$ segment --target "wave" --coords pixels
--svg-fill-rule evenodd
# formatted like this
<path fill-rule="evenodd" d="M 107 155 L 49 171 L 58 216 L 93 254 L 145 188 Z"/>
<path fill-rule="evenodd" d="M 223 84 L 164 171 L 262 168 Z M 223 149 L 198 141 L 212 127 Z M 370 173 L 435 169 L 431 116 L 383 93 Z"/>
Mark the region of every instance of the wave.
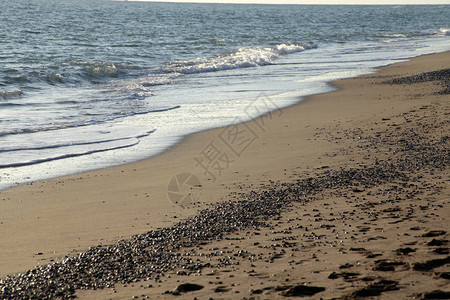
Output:
<path fill-rule="evenodd" d="M 449 36 L 450 36 L 450 28 L 440 28 L 438 32 L 438 35 Z"/>
<path fill-rule="evenodd" d="M 13 75 L 7 75 L 3 77 L 3 80 L 6 85 L 22 85 L 27 84 L 27 88 L 31 84 L 37 85 L 39 88 L 42 84 L 55 85 L 62 85 L 77 86 L 92 83 L 99 83 L 116 78 L 123 74 L 127 75 L 132 70 L 140 68 L 127 65 L 116 64 L 109 62 L 71 62 L 60 65 L 48 66 L 42 67 L 42 69 L 36 71 L 22 70 L 23 74 Z M 11 70 L 10 73 L 17 72 L 17 70 Z M 46 71 L 50 69 L 57 69 L 51 71 Z M 7 70 L 3 73 L 8 73 Z"/>
<path fill-rule="evenodd" d="M 433 31 L 424 31 L 404 33 L 383 33 L 375 34 L 372 36 L 378 39 L 382 39 L 383 44 L 384 43 L 391 43 L 401 41 L 409 40 L 413 40 L 425 38 L 430 38 L 438 36 L 450 36 L 450 28 L 440 28 L 440 29 Z"/>
<path fill-rule="evenodd" d="M 146 130 L 136 124 L 136 126 L 111 124 L 98 124 L 81 129 L 77 128 L 68 128 L 51 132 L 38 132 L 25 134 L 16 136 L 12 135 L 3 138 L 0 148 L 0 168 L 16 167 L 34 164 L 65 158 L 85 155 L 128 147 L 134 146 L 139 143 L 141 138 L 149 136 L 157 130 Z"/>
<path fill-rule="evenodd" d="M 33 150 L 21 151 L 21 155 L 15 159 L 11 157 L 0 159 L 0 169 L 7 168 L 24 166 L 46 162 L 61 159 L 86 155 L 125 148 L 131 147 L 140 143 L 139 139 L 134 138 L 120 140 L 101 143 L 89 144 L 87 145 L 90 147 L 69 146 L 62 149 L 55 148 L 60 151 L 53 151 L 44 156 L 38 156 L 43 154 L 41 150 Z"/>
<path fill-rule="evenodd" d="M 163 112 L 172 110 L 180 108 L 179 104 L 174 106 L 158 108 L 153 108 L 148 110 L 140 111 L 133 111 L 125 113 L 116 114 L 113 116 L 106 116 L 106 118 L 99 120 L 91 120 L 80 123 L 81 122 L 71 122 L 45 126 L 7 130 L 0 131 L 0 136 L 3 139 L 8 136 L 13 136 L 17 135 L 34 133 L 43 132 L 55 132 L 61 130 L 74 128 L 87 127 L 91 127 L 96 125 L 100 125 L 105 123 L 126 117 L 134 115 L 138 115 L 152 113 Z"/>
<path fill-rule="evenodd" d="M 394 33 L 390 34 L 386 33 L 387 34 L 376 34 L 375 37 L 386 38 L 406 38 L 407 36 L 407 35 L 399 33 Z"/>
<path fill-rule="evenodd" d="M 150 87 L 154 86 L 165 85 L 173 83 L 173 79 L 175 79 L 178 77 L 177 74 L 150 74 L 140 82 L 141 85 L 145 87 Z"/>
<path fill-rule="evenodd" d="M 59 143 L 50 145 L 40 146 L 19 147 L 13 146 L 0 148 L 0 153 L 5 152 L 13 152 L 33 150 L 45 150 L 59 148 L 77 146 L 82 146 L 99 144 L 104 143 L 116 142 L 130 139 L 131 138 L 141 138 L 147 136 L 156 131 L 156 129 L 154 129 L 132 137 L 123 137 L 107 139 L 102 139 L 91 141 L 72 141 L 68 142 L 64 141 L 59 141 Z"/>
<path fill-rule="evenodd" d="M 285 55 L 303 51 L 310 49 L 317 48 L 317 45 L 311 42 L 301 44 L 281 44 L 271 47 L 260 47 L 240 48 L 235 52 L 228 55 L 220 56 L 209 58 L 198 58 L 190 60 L 171 62 L 160 68 L 154 70 L 164 73 L 192 74 L 225 70 L 231 70 L 235 69 L 261 66 L 273 64 L 275 59 Z"/>
<path fill-rule="evenodd" d="M 82 66 L 84 71 L 88 78 L 94 79 L 113 78 L 117 77 L 119 74 L 119 70 L 115 64 L 107 62 L 77 62 L 79 63 L 74 63 L 74 65 Z"/>
<path fill-rule="evenodd" d="M 153 87 L 173 84 L 175 80 L 184 75 L 194 74 L 261 66 L 275 64 L 275 60 L 283 56 L 294 53 L 300 52 L 317 47 L 317 45 L 311 42 L 301 44 L 280 44 L 269 47 L 263 47 L 265 46 L 241 48 L 236 51 L 226 55 L 221 56 L 197 58 L 183 61 L 172 61 L 162 66 L 145 69 L 131 65 L 117 64 L 115 70 L 111 65 L 107 64 L 76 63 L 95 71 L 95 74 L 104 72 L 106 76 L 115 76 L 117 70 L 126 74 L 122 80 L 113 80 L 112 90 L 126 95 L 126 99 L 135 99 L 142 100 L 148 97 L 155 96 Z"/>
<path fill-rule="evenodd" d="M 50 84 L 54 84 L 65 83 L 65 80 L 63 75 L 58 73 L 52 73 L 45 76 L 44 77 L 45 80 Z"/>
<path fill-rule="evenodd" d="M 7 100 L 21 98 L 23 94 L 22 90 L 18 89 L 19 90 L 9 91 L 0 91 L 0 99 L 3 100 Z"/>
<path fill-rule="evenodd" d="M 38 71 L 26 72 L 16 76 L 4 76 L 6 84 L 21 84 L 36 85 L 40 87 L 43 83 L 50 85 L 77 86 L 89 84 L 105 83 L 112 80 L 132 80 L 137 77 L 140 80 L 143 87 L 147 87 L 171 84 L 173 80 L 184 74 L 192 74 L 261 66 L 273 64 L 275 60 L 279 57 L 317 47 L 312 41 L 300 44 L 280 44 L 272 46 L 245 47 L 226 55 L 211 57 L 200 57 L 189 60 L 181 61 L 174 61 L 158 66 L 151 67 L 137 66 L 130 63 L 122 63 L 95 61 L 97 62 L 81 61 L 66 61 L 61 65 L 49 66 L 46 72 L 46 68 Z M 135 97 L 140 99 L 153 95 L 144 89 L 135 92 Z M 218 40 L 220 43 L 224 40 Z"/>
<path fill-rule="evenodd" d="M 27 77 L 29 76 L 24 75 L 21 75 L 17 76 L 5 76 L 5 79 L 6 83 L 11 84 L 16 84 L 27 83 L 31 82 L 30 78 Z"/>

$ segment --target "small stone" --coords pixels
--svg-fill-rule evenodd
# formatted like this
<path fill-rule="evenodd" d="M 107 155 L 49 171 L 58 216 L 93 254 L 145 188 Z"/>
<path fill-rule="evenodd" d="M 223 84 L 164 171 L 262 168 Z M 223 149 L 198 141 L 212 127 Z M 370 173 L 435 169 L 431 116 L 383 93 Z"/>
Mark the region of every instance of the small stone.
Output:
<path fill-rule="evenodd" d="M 397 254 L 400 255 L 408 255 L 410 253 L 416 252 L 416 250 L 409 247 L 405 247 L 407 248 L 400 248 L 396 250 Z"/>
<path fill-rule="evenodd" d="M 388 291 L 398 290 L 399 289 L 397 281 L 385 280 L 381 280 L 377 282 L 359 290 L 355 291 L 351 296 L 355 298 L 364 297 L 378 296 L 382 293 Z"/>
<path fill-rule="evenodd" d="M 320 292 L 325 291 L 325 287 L 309 286 L 303 285 L 299 285 L 293 287 L 282 293 L 283 296 L 288 297 L 293 297 L 293 296 L 297 297 L 312 296 Z"/>
<path fill-rule="evenodd" d="M 220 286 L 218 287 L 213 291 L 216 293 L 220 293 L 227 292 L 231 289 L 224 286 Z"/>
<path fill-rule="evenodd" d="M 197 284 L 190 283 L 186 283 L 178 286 L 175 291 L 177 291 L 181 293 L 183 293 L 200 290 L 204 288 L 204 286 Z"/>
<path fill-rule="evenodd" d="M 443 230 L 433 230 L 431 231 L 430 231 L 422 235 L 424 237 L 435 237 L 443 235 L 447 232 Z"/>
<path fill-rule="evenodd" d="M 436 290 L 431 292 L 425 293 L 423 299 L 450 299 L 450 292 L 446 291 Z"/>
<path fill-rule="evenodd" d="M 437 248 L 433 250 L 433 254 L 434 253 L 442 255 L 449 254 L 449 248 L 443 247 L 439 247 L 441 248 Z"/>
<path fill-rule="evenodd" d="M 448 242 L 448 240 L 442 240 L 434 239 L 426 244 L 428 245 L 426 246 L 442 246 L 447 244 Z"/>
<path fill-rule="evenodd" d="M 450 256 L 447 257 L 442 259 L 437 259 L 429 260 L 423 263 L 416 263 L 413 265 L 413 269 L 417 271 L 429 271 L 433 269 L 434 268 L 442 266 L 448 263 L 450 263 Z"/>

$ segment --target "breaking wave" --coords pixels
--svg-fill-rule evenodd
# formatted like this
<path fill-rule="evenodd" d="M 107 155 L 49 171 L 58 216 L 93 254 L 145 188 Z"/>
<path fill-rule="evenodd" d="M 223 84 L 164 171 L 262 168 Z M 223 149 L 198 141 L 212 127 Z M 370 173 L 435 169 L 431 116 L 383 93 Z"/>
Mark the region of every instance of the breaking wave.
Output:
<path fill-rule="evenodd" d="M 18 89 L 19 90 L 9 91 L 0 91 L 0 100 L 5 100 L 21 98 L 23 94 L 22 90 Z"/>
<path fill-rule="evenodd" d="M 438 32 L 439 35 L 450 36 L 450 28 L 440 28 Z"/>
<path fill-rule="evenodd" d="M 271 47 L 258 47 L 240 48 L 235 52 L 228 55 L 220 56 L 209 58 L 196 58 L 191 60 L 171 62 L 160 68 L 155 69 L 163 73 L 193 74 L 218 71 L 261 66 L 273 64 L 276 59 L 288 54 L 305 51 L 305 50 L 310 49 L 317 48 L 317 45 L 311 42 L 301 44 L 281 44 Z"/>

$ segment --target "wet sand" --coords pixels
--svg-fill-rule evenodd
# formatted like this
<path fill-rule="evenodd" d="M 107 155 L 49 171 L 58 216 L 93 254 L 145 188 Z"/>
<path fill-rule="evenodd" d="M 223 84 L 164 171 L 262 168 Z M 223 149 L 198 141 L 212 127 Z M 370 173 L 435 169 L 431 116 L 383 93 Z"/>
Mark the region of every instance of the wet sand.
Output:
<path fill-rule="evenodd" d="M 314 293 L 315 298 L 350 297 L 381 294 L 385 297 L 414 296 L 435 290 L 448 291 L 448 226 L 449 211 L 448 174 L 448 86 L 429 75 L 427 81 L 408 79 L 398 82 L 393 79 L 449 68 L 449 53 L 418 57 L 411 61 L 382 68 L 378 73 L 334 83 L 342 90 L 311 97 L 301 103 L 248 123 L 246 127 L 215 129 L 192 135 L 169 151 L 157 157 L 133 164 L 26 185 L 0 193 L 0 275 L 16 273 L 86 251 L 89 246 L 116 244 L 122 238 L 163 227 L 170 228 L 120 242 L 122 255 L 131 249 L 138 249 L 135 259 L 154 246 L 165 255 L 150 264 L 127 264 L 131 275 L 118 279 L 111 275 L 115 286 L 100 276 L 100 282 L 91 282 L 85 287 L 108 287 L 101 290 L 75 291 L 80 298 L 172 297 L 179 292 L 189 298 L 276 298 L 295 294 L 297 286 L 315 286 L 302 293 Z M 202 188 L 195 186 L 194 203 L 185 202 L 183 207 L 167 196 L 168 184 L 175 175 L 184 172 L 196 175 Z M 187 222 L 206 234 L 195 236 L 193 228 L 177 231 L 177 220 L 195 215 L 210 203 L 235 199 L 243 200 L 240 206 L 224 205 Z M 197 161 L 213 146 L 229 156 L 220 156 L 223 170 L 206 174 Z M 246 128 L 246 143 L 230 144 L 225 135 Z M 194 283 L 203 287 L 193 292 L 173 291 L 180 283 Z M 153 243 L 161 236 L 174 236 L 168 245 L 166 239 Z M 136 282 L 138 269 L 146 280 Z M 97 247 L 87 254 L 98 255 Z M 105 247 L 107 252 L 117 246 Z"/>

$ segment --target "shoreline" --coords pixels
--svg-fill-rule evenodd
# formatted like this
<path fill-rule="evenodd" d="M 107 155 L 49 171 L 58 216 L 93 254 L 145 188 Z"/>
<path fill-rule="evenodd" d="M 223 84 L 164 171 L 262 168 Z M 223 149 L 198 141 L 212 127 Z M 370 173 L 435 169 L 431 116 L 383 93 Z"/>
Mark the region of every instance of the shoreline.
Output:
<path fill-rule="evenodd" d="M 131 161 L 118 164 L 114 164 L 97 168 L 78 171 L 73 173 L 67 172 L 68 173 L 63 172 L 59 175 L 52 176 L 19 183 L 12 183 L 8 186 L 0 187 L 0 192 L 39 182 L 74 176 L 81 174 L 98 171 L 121 166 L 138 163 L 144 161 L 152 159 L 161 155 L 175 147 L 179 144 L 184 142 L 185 139 L 192 135 L 213 130 L 219 130 L 234 125 L 229 123 L 222 126 L 203 129 L 198 131 L 177 137 L 177 140 L 164 149 L 156 152 L 152 155 Z M 358 75 L 325 82 L 326 85 L 332 89 L 324 88 L 326 91 L 309 94 L 305 96 L 299 96 L 293 97 L 300 99 L 293 103 L 281 108 L 275 105 L 275 108 L 271 111 L 246 120 L 239 119 L 239 123 L 250 123 L 259 118 L 263 118 L 268 115 L 276 111 L 289 108 L 298 105 L 302 102 L 306 101 L 311 97 L 322 94 L 330 93 L 339 90 L 339 87 L 333 83 L 343 80 L 369 75 L 377 72 L 376 70 L 395 64 L 413 59 L 417 57 L 442 53 L 445 52 L 438 52 L 436 53 L 424 54 L 414 57 L 394 58 L 392 63 L 386 65 L 375 67 L 370 67 L 375 71 Z M 85 156 L 85 154 L 80 155 L 75 155 L 71 157 L 65 157 L 37 163 L 30 163 L 32 164 L 24 163 L 23 165 L 19 164 L 18 167 L 31 167 L 50 162 L 58 162 L 68 158 L 81 157 Z M 272 98 L 262 93 L 255 98 L 255 102 L 259 98 Z M 117 150 L 116 148 L 111 150 L 101 150 L 93 153 L 100 153 Z M 278 97 L 278 94 L 271 97 Z"/>
<path fill-rule="evenodd" d="M 359 92 L 367 92 L 371 82 L 379 82 L 384 78 L 390 78 L 443 69 L 450 52 L 438 54 L 426 55 L 405 62 L 383 67 L 376 73 L 334 82 L 340 90 L 311 96 L 297 104 L 246 123 L 253 133 L 254 140 L 244 149 L 236 149 L 227 169 L 213 182 L 210 176 L 203 174 L 195 158 L 212 143 L 222 144 L 224 128 L 207 130 L 188 136 L 168 151 L 155 157 L 135 163 L 29 184 L 0 192 L 2 229 L 8 236 L 0 249 L 1 264 L 2 276 L 30 268 L 38 262 L 44 264 L 79 252 L 99 243 L 111 244 L 121 235 L 137 234 L 176 223 L 178 219 L 194 215 L 207 204 L 230 198 L 229 193 L 260 189 L 272 180 L 291 182 L 300 176 L 309 176 L 323 169 L 352 166 L 356 161 L 364 162 L 364 156 L 349 157 L 339 154 L 342 144 L 328 136 L 324 129 L 333 126 L 350 128 L 370 125 L 421 105 L 424 95 L 411 96 L 409 90 L 418 90 L 414 87 L 406 86 L 407 93 L 397 86 L 386 87 L 387 91 L 377 91 L 377 86 L 372 83 L 372 89 L 366 94 L 372 97 L 380 96 L 379 102 L 365 100 L 366 107 L 355 106 L 360 100 L 349 99 Z M 185 208 L 175 204 L 167 197 L 167 185 L 174 176 L 184 172 L 194 172 L 202 185 L 200 202 Z M 429 83 L 424 91 L 430 91 L 435 87 Z M 356 146 L 347 141 L 348 146 Z"/>
<path fill-rule="evenodd" d="M 61 175 L 53 175 L 31 180 L 27 180 L 20 183 L 12 183 L 3 187 L 0 185 L 0 192 L 38 182 L 73 176 L 80 174 L 117 167 L 130 164 L 138 163 L 142 161 L 148 160 L 163 154 L 175 147 L 191 135 L 197 134 L 213 130 L 217 130 L 232 126 L 233 124 L 228 123 L 223 125 L 215 127 L 211 127 L 172 138 L 177 141 L 168 144 L 167 148 L 157 151 L 153 154 L 125 162 L 119 163 L 113 163 L 110 165 L 99 167 L 94 169 L 82 168 L 72 173 L 69 171 L 58 173 Z M 338 89 L 337 87 L 333 86 L 333 82 L 337 80 L 326 81 L 323 91 L 317 92 L 303 96 L 296 96 L 292 99 L 300 99 L 293 103 L 281 108 L 286 109 L 292 106 L 298 105 L 300 103 L 315 95 L 332 92 Z M 19 163 L 13 167 L 24 167 L 28 168 L 32 167 L 36 167 L 42 164 L 64 161 L 63 160 L 86 156 L 85 154 L 69 156 L 55 159 L 46 160 L 36 163 Z M 275 105 L 274 106 L 273 110 L 263 114 L 258 114 L 257 117 L 251 116 L 249 120 L 246 115 L 245 120 L 240 117 L 235 117 L 240 121 L 237 123 L 251 123 L 254 119 L 261 118 L 278 110 L 282 109 Z M 280 97 L 284 92 L 272 96 L 268 96 L 262 93 L 249 102 L 255 102 L 260 98 L 267 98 Z M 111 152 L 122 148 L 116 148 L 118 149 L 102 150 L 88 154 L 87 155 Z M 395 58 L 391 60 L 395 63 L 408 60 L 412 58 Z M 368 73 L 364 73 L 360 75 L 356 75 L 356 77 L 371 74 L 372 72 Z M 354 77 L 346 77 L 338 80 L 342 80 Z M 44 171 L 47 171 L 53 168 L 52 166 Z M 374 70 L 381 67 L 373 67 Z M 32 173 L 38 173 L 35 169 Z M 123 147 L 127 150 L 128 146 Z M 156 130 L 152 130 L 153 133 Z M 5 167 L 7 170 L 9 167 Z"/>
<path fill-rule="evenodd" d="M 135 163 L 155 157 L 160 155 L 181 143 L 190 135 L 204 132 L 210 130 L 224 128 L 229 126 L 229 121 L 218 127 L 206 127 L 198 131 L 194 131 L 180 136 L 172 137 L 174 141 L 164 143 L 168 147 L 155 150 L 151 148 L 149 156 L 137 156 L 134 154 L 130 155 L 133 159 L 125 158 L 125 155 L 119 155 L 121 162 L 118 162 L 109 158 L 108 163 L 101 163 L 93 168 L 88 166 L 86 161 L 81 162 L 82 167 L 76 166 L 76 161 L 70 161 L 75 157 L 83 159 L 87 155 L 83 154 L 75 154 L 71 156 L 54 159 L 45 159 L 39 163 L 18 163 L 18 166 L 26 168 L 26 171 L 14 172 L 9 174 L 5 173 L 5 178 L 10 177 L 14 179 L 8 179 L 6 185 L 0 187 L 0 191 L 2 191 L 32 183 L 66 177 L 109 168 Z M 374 70 L 400 62 L 409 60 L 415 57 L 398 57 L 389 59 L 391 63 L 385 65 L 371 66 L 367 66 L 367 73 L 355 72 L 357 75 L 346 75 L 342 78 L 324 82 L 320 81 L 318 83 L 325 83 L 320 92 L 315 91 L 311 94 L 292 97 L 292 99 L 300 99 L 282 107 L 287 108 L 296 105 L 312 96 L 325 93 L 332 92 L 328 87 L 335 88 L 333 82 L 345 79 L 372 74 Z M 249 119 L 244 115 L 245 120 L 239 116 L 239 122 L 244 123 L 250 122 L 256 118 L 252 114 Z M 114 153 L 115 150 L 95 150 L 93 154 L 110 153 Z M 60 164 L 66 160 L 66 164 L 71 165 L 71 171 L 67 170 Z M 416 57 L 441 53 L 442 52 L 433 52 L 426 54 L 416 54 Z M 45 164 L 49 163 L 50 165 L 42 169 L 38 167 L 41 163 Z M 268 97 L 283 98 L 283 93 Z M 262 93 L 260 96 L 256 96 L 254 99 L 267 96 Z M 256 114 L 258 118 L 267 114 Z M 128 149 L 128 146 L 118 148 Z M 97 158 L 91 158 L 94 162 Z M 54 171 L 61 169 L 65 171 Z M 36 175 L 45 173 L 47 175 Z M 358 70 L 356 69 L 350 71 L 353 72 Z M 138 144 L 143 144 L 141 140 Z M 145 144 L 149 144 L 148 140 Z"/>

